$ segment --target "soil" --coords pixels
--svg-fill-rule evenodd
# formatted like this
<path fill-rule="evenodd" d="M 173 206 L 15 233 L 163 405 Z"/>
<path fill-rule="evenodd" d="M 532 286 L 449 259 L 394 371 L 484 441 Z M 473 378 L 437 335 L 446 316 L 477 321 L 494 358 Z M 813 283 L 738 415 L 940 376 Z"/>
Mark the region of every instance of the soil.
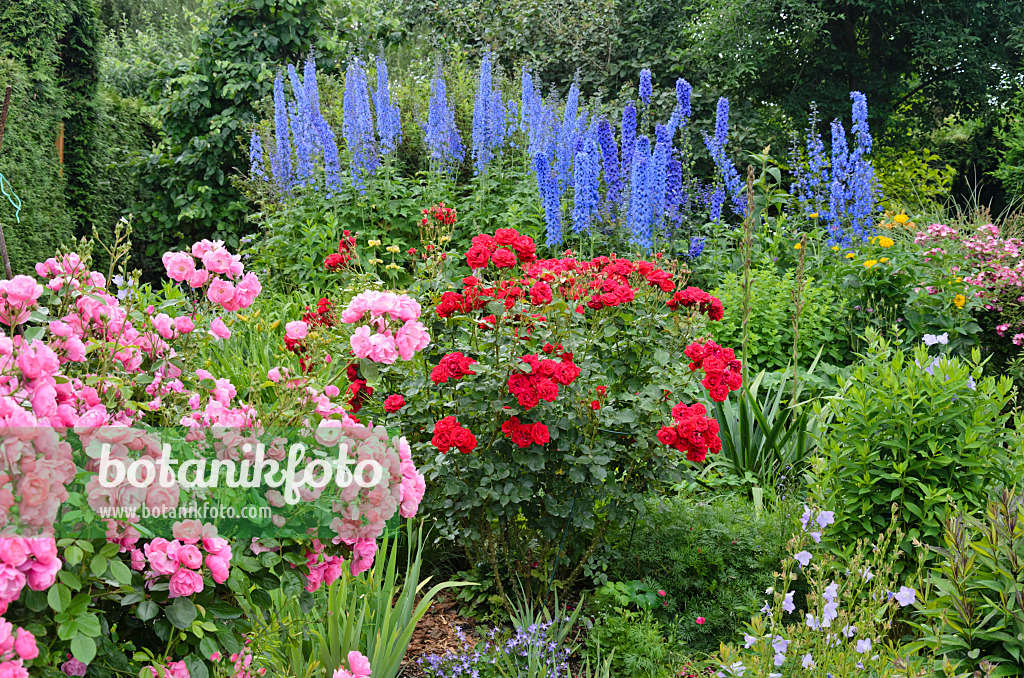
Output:
<path fill-rule="evenodd" d="M 421 678 L 427 675 L 416 662 L 421 658 L 433 654 L 442 655 L 449 650 L 458 651 L 474 645 L 481 638 L 476 629 L 478 622 L 469 618 L 458 616 L 457 611 L 463 604 L 442 593 L 430 607 L 416 626 L 403 662 L 400 678 Z M 460 627 L 467 641 L 460 641 L 455 627 Z"/>

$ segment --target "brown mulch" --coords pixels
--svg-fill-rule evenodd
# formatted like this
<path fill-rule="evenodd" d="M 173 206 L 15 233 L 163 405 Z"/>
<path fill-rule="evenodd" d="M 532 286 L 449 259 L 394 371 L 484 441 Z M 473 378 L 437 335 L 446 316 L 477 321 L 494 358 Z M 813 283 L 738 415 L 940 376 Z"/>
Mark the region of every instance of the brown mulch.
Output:
<path fill-rule="evenodd" d="M 434 654 L 442 655 L 449 650 L 461 650 L 474 645 L 481 638 L 476 629 L 478 622 L 456 614 L 463 604 L 442 593 L 428 609 L 416 626 L 402 665 L 401 678 L 420 678 L 428 675 L 416 664 L 419 658 Z M 460 641 L 455 629 L 456 626 L 460 627 L 468 641 L 468 645 Z"/>

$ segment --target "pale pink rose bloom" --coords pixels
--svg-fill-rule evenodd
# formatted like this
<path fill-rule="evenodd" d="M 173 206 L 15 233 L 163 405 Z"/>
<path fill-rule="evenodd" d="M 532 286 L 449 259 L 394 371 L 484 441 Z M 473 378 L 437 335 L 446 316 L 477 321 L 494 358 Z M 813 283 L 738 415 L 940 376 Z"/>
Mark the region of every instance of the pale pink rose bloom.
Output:
<path fill-rule="evenodd" d="M 373 346 L 371 339 L 371 328 L 368 326 L 361 326 L 355 331 L 350 339 L 350 344 L 354 353 L 357 358 L 364 358 L 368 357 Z"/>
<path fill-rule="evenodd" d="M 177 521 L 172 525 L 172 534 L 175 538 L 186 544 L 196 544 L 202 537 L 203 525 L 200 520 L 192 519 Z"/>
<path fill-rule="evenodd" d="M 181 568 L 172 574 L 169 584 L 169 598 L 184 597 L 203 590 L 204 586 L 203 578 L 201 574 L 195 571 L 184 568 Z"/>
<path fill-rule="evenodd" d="M 375 334 L 371 339 L 371 348 L 368 357 L 372 361 L 384 364 L 393 364 L 397 359 L 399 355 L 395 345 L 395 340 L 393 337 L 381 334 Z"/>
<path fill-rule="evenodd" d="M 191 317 L 187 316 L 179 316 L 174 319 L 174 324 L 176 331 L 182 334 L 186 334 L 192 332 L 194 329 L 194 323 Z"/>
<path fill-rule="evenodd" d="M 17 637 L 14 644 L 14 651 L 24 660 L 32 660 L 39 656 L 39 653 L 34 635 L 23 628 L 18 628 Z"/>
<path fill-rule="evenodd" d="M 229 272 L 232 262 L 231 254 L 227 250 L 222 247 L 216 247 L 203 254 L 201 258 L 204 266 L 212 273 L 225 274 Z"/>
<path fill-rule="evenodd" d="M 399 295 L 394 314 L 397 319 L 405 322 L 418 319 L 422 313 L 421 305 L 414 299 L 407 295 Z"/>
<path fill-rule="evenodd" d="M 195 261 L 193 257 L 187 253 L 183 252 L 167 252 L 163 255 L 162 260 L 169 278 L 177 282 L 182 282 L 191 278 L 195 270 Z"/>
<path fill-rule="evenodd" d="M 212 302 L 224 306 L 230 303 L 235 293 L 235 288 L 231 283 L 221 278 L 214 279 L 207 291 L 207 298 Z"/>
<path fill-rule="evenodd" d="M 304 339 L 308 333 L 308 324 L 305 322 L 300 320 L 298 321 L 292 321 L 286 324 L 286 337 L 292 340 L 297 341 Z"/>
<path fill-rule="evenodd" d="M 151 317 L 151 322 L 158 333 L 165 339 L 171 339 L 174 335 L 173 321 L 167 314 L 161 313 Z"/>
<path fill-rule="evenodd" d="M 358 651 L 350 651 L 347 656 L 349 665 L 350 672 L 357 678 L 368 678 L 371 674 L 371 668 L 369 660 Z"/>
<path fill-rule="evenodd" d="M 215 247 L 214 243 L 207 239 L 204 239 L 193 244 L 191 248 L 191 251 L 194 256 L 201 259 L 204 255 Z"/>
<path fill-rule="evenodd" d="M 26 583 L 26 575 L 13 566 L 5 564 L 0 564 L 0 600 L 9 602 L 17 599 Z"/>
<path fill-rule="evenodd" d="M 414 357 L 415 353 L 425 348 L 430 343 L 430 337 L 421 322 L 409 320 L 399 330 L 395 338 L 395 344 L 401 358 L 406 361 L 410 360 Z"/>
<path fill-rule="evenodd" d="M 150 566 L 156 573 L 165 575 L 174 573 L 177 569 L 178 564 L 167 552 L 170 542 L 163 538 L 155 538 L 144 546 L 145 554 L 149 562 Z"/>
<path fill-rule="evenodd" d="M 274 367 L 269 370 L 267 374 L 267 379 L 275 383 L 279 383 L 283 378 L 279 367 Z"/>
<path fill-rule="evenodd" d="M 197 269 L 189 278 L 188 283 L 191 288 L 199 288 L 206 284 L 210 276 L 208 271 L 204 269 Z"/>
<path fill-rule="evenodd" d="M 0 295 L 6 296 L 7 302 L 14 306 L 25 307 L 35 305 L 36 301 L 43 292 L 43 286 L 37 283 L 32 277 L 25 275 L 17 275 L 9 280 L 0 281 Z"/>
<path fill-rule="evenodd" d="M 220 317 L 217 317 L 211 322 L 210 331 L 215 338 L 226 340 L 231 337 L 231 332 Z"/>

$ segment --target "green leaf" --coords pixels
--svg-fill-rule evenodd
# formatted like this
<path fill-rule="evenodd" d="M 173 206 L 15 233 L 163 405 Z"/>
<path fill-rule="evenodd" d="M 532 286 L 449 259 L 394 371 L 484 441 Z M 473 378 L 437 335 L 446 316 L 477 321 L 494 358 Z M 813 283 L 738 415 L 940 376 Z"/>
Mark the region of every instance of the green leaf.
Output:
<path fill-rule="evenodd" d="M 85 664 L 90 664 L 96 655 L 96 644 L 93 638 L 80 633 L 74 636 L 71 641 L 70 646 L 71 651 L 75 659 Z"/>
<path fill-rule="evenodd" d="M 136 616 L 142 621 L 147 621 L 156 617 L 159 611 L 159 607 L 153 600 L 145 600 L 140 602 L 136 610 Z"/>
<path fill-rule="evenodd" d="M 174 603 L 165 608 L 165 615 L 172 625 L 180 629 L 187 629 L 197 617 L 197 609 L 195 605 L 189 598 L 183 597 L 174 598 Z"/>
<path fill-rule="evenodd" d="M 57 583 L 48 590 L 47 597 L 47 601 L 52 610 L 58 612 L 62 612 L 67 609 L 71 602 L 71 592 L 65 584 L 61 583 Z"/>

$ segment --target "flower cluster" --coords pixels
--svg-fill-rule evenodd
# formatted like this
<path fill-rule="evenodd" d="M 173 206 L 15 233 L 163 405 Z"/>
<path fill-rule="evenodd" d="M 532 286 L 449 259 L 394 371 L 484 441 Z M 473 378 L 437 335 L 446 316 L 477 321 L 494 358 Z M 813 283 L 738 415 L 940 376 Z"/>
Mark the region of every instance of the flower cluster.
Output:
<path fill-rule="evenodd" d="M 703 462 L 708 451 L 717 454 L 722 446 L 718 436 L 719 424 L 715 419 L 706 416 L 706 409 L 700 402 L 689 406 L 679 402 L 672 410 L 673 426 L 663 426 L 656 435 L 660 442 L 686 454 L 688 460 L 698 463 Z"/>
<path fill-rule="evenodd" d="M 2 537 L 0 541 L 0 614 L 6 613 L 9 604 L 17 599 L 26 585 L 33 591 L 45 591 L 55 582 L 57 573 L 61 568 L 61 562 L 58 557 L 56 542 L 52 537 L 33 537 L 29 538 L 11 537 Z M 0 622 L 0 636 L 1 638 L 5 622 Z M 10 625 L 6 624 L 8 632 Z"/>
<path fill-rule="evenodd" d="M 465 646 L 460 650 L 450 649 L 442 655 L 430 654 L 417 661 L 427 675 L 436 678 L 455 678 L 465 676 L 502 675 L 535 675 L 553 678 L 570 675 L 568 665 L 570 650 L 559 640 L 569 634 L 565 627 L 569 620 L 560 617 L 553 620 L 536 623 L 524 628 L 515 627 L 511 633 L 504 633 L 495 628 L 475 648 L 467 647 L 470 643 L 461 628 L 456 627 L 456 634 Z M 498 671 L 492 672 L 495 665 Z"/>
<path fill-rule="evenodd" d="M 324 545 L 317 539 L 313 539 L 311 543 L 312 548 L 306 552 L 306 565 L 308 569 L 306 590 L 312 593 L 316 591 L 323 585 L 329 586 L 343 574 L 344 558 L 340 556 L 328 556 L 324 554 Z"/>
<path fill-rule="evenodd" d="M 673 311 L 680 307 L 685 308 L 693 308 L 713 321 L 720 321 L 724 316 L 724 308 L 722 303 L 719 299 L 696 287 L 689 286 L 682 290 L 676 291 L 666 303 Z"/>
<path fill-rule="evenodd" d="M 204 589 L 203 564 L 215 583 L 223 583 L 228 579 L 232 554 L 229 542 L 216 536 L 216 529 L 211 525 L 204 525 L 194 520 L 175 522 L 173 542 L 162 538 L 156 538 L 146 543 L 143 549 L 133 549 L 131 553 L 131 563 L 134 570 L 146 570 L 146 577 L 151 587 L 157 576 L 170 576 L 168 598 L 189 596 Z"/>
<path fill-rule="evenodd" d="M 493 237 L 483 233 L 472 238 L 472 245 L 466 253 L 466 263 L 473 269 L 485 268 L 491 262 L 497 269 L 512 268 L 519 264 L 527 264 L 536 260 L 536 246 L 532 238 L 519 234 L 515 228 L 503 228 L 497 230 Z"/>
<path fill-rule="evenodd" d="M 445 227 L 450 227 L 454 225 L 457 217 L 457 213 L 455 209 L 450 207 L 445 207 L 444 201 L 429 208 L 424 208 L 422 211 L 423 216 L 421 220 L 421 226 L 426 227 L 431 224 L 432 221 Z"/>
<path fill-rule="evenodd" d="M 418 320 L 422 310 L 418 302 L 406 295 L 389 292 L 365 291 L 353 298 L 341 315 L 341 322 L 352 325 L 368 318 L 368 324 L 358 327 L 353 334 L 350 341 L 353 352 L 357 358 L 367 358 L 374 362 L 392 365 L 399 357 L 407 361 L 429 344 L 430 338 L 423 325 Z M 394 333 L 389 321 L 401 325 Z"/>
<path fill-rule="evenodd" d="M 263 288 L 252 272 L 243 274 L 244 268 L 240 255 L 228 252 L 221 241 L 202 240 L 193 244 L 190 251 L 166 252 L 162 258 L 168 277 L 176 282 L 183 283 L 194 289 L 205 289 L 206 299 L 231 313 L 250 307 Z"/>
<path fill-rule="evenodd" d="M 501 429 L 505 437 L 510 438 L 513 443 L 521 448 L 527 448 L 534 444 L 543 445 L 549 443 L 549 434 L 548 427 L 544 424 L 539 422 L 529 423 L 522 423 L 518 417 L 513 416 L 503 423 Z"/>
<path fill-rule="evenodd" d="M 708 340 L 702 344 L 698 342 L 693 342 L 685 349 L 684 354 L 692 361 L 689 367 L 692 372 L 702 368 L 706 374 L 701 383 L 708 391 L 712 399 L 717 402 L 725 402 L 729 392 L 739 389 L 742 385 L 742 369 L 741 362 L 736 359 L 733 349 L 719 347 L 713 340 Z"/>
<path fill-rule="evenodd" d="M 460 425 L 454 416 L 448 416 L 436 422 L 433 431 L 432 443 L 442 454 L 454 447 L 464 454 L 472 453 L 477 443 L 477 439 L 468 429 Z"/>
<path fill-rule="evenodd" d="M 163 668 L 163 678 L 190 678 L 190 673 L 186 663 L 182 660 L 177 661 L 169 661 Z M 159 678 L 159 674 L 156 668 L 149 666 L 149 670 L 153 678 Z"/>
<path fill-rule="evenodd" d="M 355 256 L 355 249 L 356 241 L 354 236 L 352 236 L 349 230 L 345 230 L 342 237 L 339 241 L 337 252 L 331 254 L 326 257 L 324 262 L 325 268 L 331 271 L 339 271 L 345 268 L 348 264 Z"/>
<path fill-rule="evenodd" d="M 508 390 L 511 395 L 515 396 L 520 406 L 527 411 L 538 405 L 540 401 L 554 402 L 559 394 L 559 385 L 567 386 L 573 383 L 580 374 L 580 368 L 575 364 L 571 353 L 562 353 L 560 361 L 546 358 L 540 358 L 535 354 L 522 356 L 521 362 L 530 368 L 529 373 L 517 372 L 510 376 L 508 382 Z"/>
<path fill-rule="evenodd" d="M 442 358 L 439 364 L 432 369 L 430 377 L 434 384 L 441 384 L 446 383 L 450 380 L 458 380 L 467 375 L 474 375 L 477 373 L 469 368 L 478 361 L 464 355 L 460 352 L 454 352 L 446 355 Z"/>

